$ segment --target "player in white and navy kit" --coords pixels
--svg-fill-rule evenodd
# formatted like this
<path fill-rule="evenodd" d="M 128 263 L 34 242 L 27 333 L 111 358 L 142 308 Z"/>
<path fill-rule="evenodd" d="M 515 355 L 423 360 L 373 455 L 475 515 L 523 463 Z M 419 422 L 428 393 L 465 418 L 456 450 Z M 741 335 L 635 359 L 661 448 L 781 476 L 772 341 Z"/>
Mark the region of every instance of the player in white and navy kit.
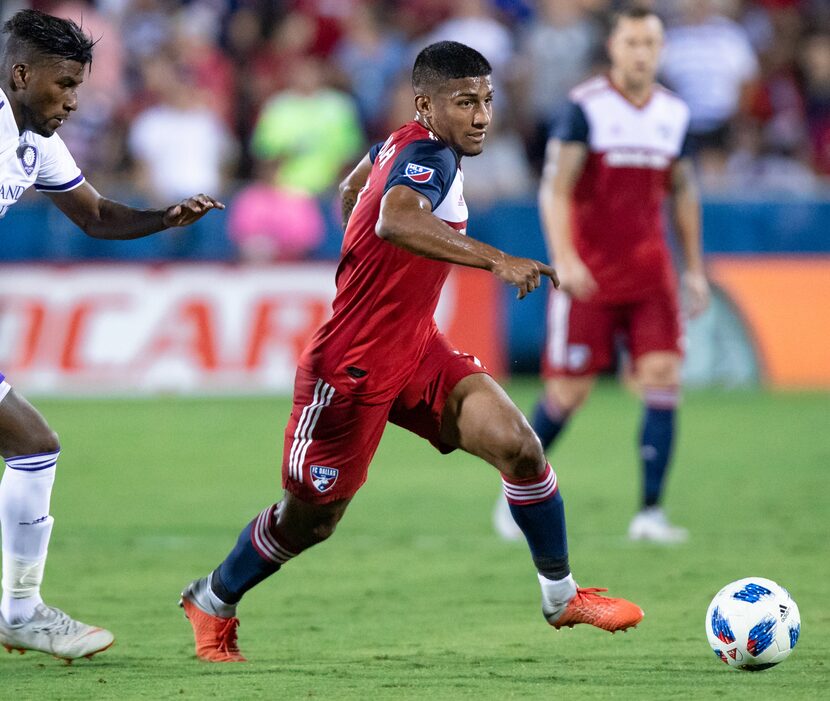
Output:
<path fill-rule="evenodd" d="M 201 194 L 162 210 L 137 210 L 102 197 L 86 180 L 56 131 L 77 107 L 77 90 L 91 61 L 93 41 L 75 24 L 30 9 L 17 12 L 3 27 L 8 37 L 2 57 L 0 89 L 0 217 L 32 186 L 47 195 L 56 206 L 91 237 L 116 240 L 139 238 L 170 227 L 191 224 L 213 208 L 224 208 L 220 202 Z M 37 410 L 11 387 L 7 379 L 0 373 L 0 452 L 6 464 L 0 488 L 0 526 L 2 530 L 2 598 L 0 602 L 0 643 L 9 650 L 39 650 L 66 659 L 92 655 L 109 647 L 114 639 L 109 631 L 82 623 L 43 603 L 39 593 L 53 521 L 48 511 L 60 448 L 57 436 Z"/>
<path fill-rule="evenodd" d="M 642 507 L 628 528 L 631 539 L 676 542 L 686 538 L 685 530 L 668 523 L 660 504 L 672 447 L 682 359 L 680 316 L 674 272 L 664 235 L 663 206 L 667 197 L 671 199 L 676 230 L 687 267 L 683 277 L 692 315 L 705 309 L 708 293 L 701 252 L 698 197 L 684 148 L 689 119 L 689 108 L 676 96 L 654 82 L 663 36 L 660 18 L 645 9 L 623 11 L 616 19 L 608 43 L 612 67 L 609 75 L 596 77 L 575 88 L 555 127 L 548 149 L 545 173 L 540 188 L 540 202 L 548 246 L 561 277 L 562 287 L 551 294 L 548 324 L 548 341 L 543 359 L 545 391 L 533 415 L 533 427 L 547 449 L 591 391 L 596 374 L 609 368 L 614 360 L 616 340 L 626 344 L 644 403 L 640 445 L 643 478 Z M 511 533 L 507 519 L 496 522 L 503 536 Z"/>

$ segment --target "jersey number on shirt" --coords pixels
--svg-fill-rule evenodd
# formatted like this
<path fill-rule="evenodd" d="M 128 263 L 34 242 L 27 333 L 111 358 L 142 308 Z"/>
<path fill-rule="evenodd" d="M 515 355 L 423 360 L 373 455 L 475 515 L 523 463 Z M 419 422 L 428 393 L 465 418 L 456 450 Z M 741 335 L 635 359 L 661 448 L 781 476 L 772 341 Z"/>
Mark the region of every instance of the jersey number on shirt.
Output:
<path fill-rule="evenodd" d="M 387 142 L 378 154 L 376 161 L 379 168 L 383 168 L 388 160 L 392 158 L 396 151 L 396 144 L 392 142 Z"/>

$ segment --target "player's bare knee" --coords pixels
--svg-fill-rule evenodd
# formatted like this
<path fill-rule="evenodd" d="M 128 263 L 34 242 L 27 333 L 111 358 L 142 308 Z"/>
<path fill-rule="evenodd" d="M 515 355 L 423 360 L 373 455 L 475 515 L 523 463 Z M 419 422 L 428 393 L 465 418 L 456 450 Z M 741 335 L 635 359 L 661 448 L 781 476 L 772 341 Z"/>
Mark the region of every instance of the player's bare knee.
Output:
<path fill-rule="evenodd" d="M 530 479 L 540 475 L 544 472 L 546 461 L 542 447 L 535 433 L 526 425 L 516 426 L 509 436 L 505 437 L 500 446 L 500 469 L 509 477 L 515 479 Z"/>
<path fill-rule="evenodd" d="M 56 452 L 60 450 L 60 444 L 58 434 L 48 426 L 45 421 L 41 421 L 34 424 L 26 431 L 25 435 L 19 436 L 19 454 L 33 455 Z"/>
<path fill-rule="evenodd" d="M 49 425 L 44 417 L 27 400 L 12 389 L 0 404 L 0 423 L 3 429 L 0 433 L 0 453 L 6 458 L 10 457 L 57 452 L 60 448 L 58 435 Z"/>
<path fill-rule="evenodd" d="M 59 436 L 56 432 L 47 426 L 45 426 L 45 430 L 40 433 L 36 439 L 36 449 L 32 452 L 38 454 L 56 452 L 60 450 Z"/>
<path fill-rule="evenodd" d="M 0 454 L 7 458 L 28 455 L 36 455 L 56 452 L 60 450 L 60 444 L 58 434 L 45 423 L 28 428 L 25 431 L 6 436 L 0 445 Z"/>
<path fill-rule="evenodd" d="M 545 392 L 549 400 L 551 401 L 563 411 L 569 414 L 580 408 L 585 402 L 589 396 L 593 387 L 593 377 L 581 377 L 577 378 L 558 378 L 550 380 L 546 383 Z"/>
<path fill-rule="evenodd" d="M 638 378 L 641 386 L 646 387 L 669 387 L 678 386 L 680 379 L 679 364 L 671 359 L 655 359 L 643 365 L 638 374 Z"/>

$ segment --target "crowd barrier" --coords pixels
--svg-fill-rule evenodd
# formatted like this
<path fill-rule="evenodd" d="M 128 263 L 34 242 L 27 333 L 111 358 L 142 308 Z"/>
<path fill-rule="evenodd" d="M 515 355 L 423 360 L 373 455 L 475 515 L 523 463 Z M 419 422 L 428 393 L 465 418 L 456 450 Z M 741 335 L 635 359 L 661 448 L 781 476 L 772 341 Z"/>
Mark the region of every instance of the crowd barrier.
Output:
<path fill-rule="evenodd" d="M 102 242 L 85 237 L 55 209 L 33 199 L 11 210 L 2 224 L 3 264 L 0 268 L 0 371 L 23 380 L 29 390 L 47 393 L 190 391 L 229 392 L 286 391 L 290 386 L 296 356 L 315 326 L 325 318 L 333 291 L 333 265 L 330 261 L 260 267 L 229 264 L 234 254 L 224 230 L 224 213 L 215 212 L 192 227 L 130 242 Z M 704 207 L 705 249 L 715 292 L 711 309 L 701 318 L 687 323 L 686 381 L 691 384 L 745 385 L 761 382 L 783 387 L 830 387 L 830 242 L 825 223 L 830 220 L 830 201 L 766 200 L 708 200 Z M 546 294 L 537 292 L 521 301 L 484 272 L 458 269 L 450 280 L 438 318 L 460 346 L 478 354 L 496 374 L 537 371 L 545 333 Z M 471 209 L 470 234 L 515 254 L 546 258 L 534 202 L 515 202 Z M 340 235 L 331 206 L 325 205 L 330 230 L 318 255 L 330 259 L 337 254 Z"/>
<path fill-rule="evenodd" d="M 333 263 L 259 266 L 194 263 L 152 266 L 136 264 L 81 264 L 63 267 L 26 265 L 0 266 L 0 371 L 28 393 L 66 394 L 239 393 L 290 392 L 299 355 L 318 326 L 329 316 L 334 290 Z M 481 271 L 457 268 L 449 278 L 435 317 L 440 327 L 459 348 L 475 353 L 495 375 L 505 375 L 500 298 L 496 280 Z"/>

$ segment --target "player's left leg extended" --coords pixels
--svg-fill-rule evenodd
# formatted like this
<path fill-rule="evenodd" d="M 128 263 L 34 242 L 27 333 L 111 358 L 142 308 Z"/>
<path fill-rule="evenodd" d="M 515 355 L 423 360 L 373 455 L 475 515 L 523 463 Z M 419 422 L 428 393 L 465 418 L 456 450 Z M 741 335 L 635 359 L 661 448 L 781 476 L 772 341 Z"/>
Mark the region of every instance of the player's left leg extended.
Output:
<path fill-rule="evenodd" d="M 639 444 L 643 481 L 641 510 L 636 514 L 629 527 L 629 537 L 634 540 L 646 540 L 663 543 L 676 543 L 685 541 L 689 535 L 685 529 L 673 525 L 668 521 L 662 507 L 662 500 L 674 443 L 676 411 L 678 403 L 682 358 L 678 353 L 663 351 L 651 351 L 637 358 L 635 362 L 635 374 L 643 399 L 643 415 L 639 437 Z"/>
<path fill-rule="evenodd" d="M 389 411 L 388 404 L 362 405 L 336 393 L 331 385 L 299 368 L 295 384 L 294 405 L 286 430 L 282 471 L 285 492 L 281 501 L 262 510 L 241 532 L 234 547 L 222 563 L 208 575 L 190 583 L 182 593 L 180 603 L 193 628 L 197 658 L 213 662 L 245 661 L 237 645 L 237 605 L 246 592 L 278 571 L 289 560 L 331 536 L 353 496 L 364 482 L 368 468 L 383 431 Z"/>
<path fill-rule="evenodd" d="M 458 447 L 487 461 L 502 473 L 503 488 L 513 516 L 527 539 L 542 591 L 542 611 L 547 621 L 556 628 L 582 623 L 587 623 L 612 632 L 636 625 L 642 618 L 642 610 L 632 602 L 598 595 L 601 590 L 578 588 L 570 574 L 563 502 L 555 474 L 545 458 L 540 442 L 525 418 L 498 384 L 489 376 L 481 373 L 468 376 L 458 382 L 449 394 L 442 415 L 441 438 L 444 443 Z"/>
<path fill-rule="evenodd" d="M 236 631 L 240 621 L 236 616 L 237 605 L 245 593 L 264 580 L 279 571 L 283 564 L 307 549 L 331 536 L 345 511 L 350 499 L 344 499 L 324 504 L 314 504 L 303 501 L 287 491 L 280 502 L 263 510 L 241 532 L 234 547 L 222 563 L 208 575 L 192 582 L 184 589 L 179 603 L 193 627 L 197 658 L 212 662 L 240 662 L 245 660 L 238 647 Z"/>

